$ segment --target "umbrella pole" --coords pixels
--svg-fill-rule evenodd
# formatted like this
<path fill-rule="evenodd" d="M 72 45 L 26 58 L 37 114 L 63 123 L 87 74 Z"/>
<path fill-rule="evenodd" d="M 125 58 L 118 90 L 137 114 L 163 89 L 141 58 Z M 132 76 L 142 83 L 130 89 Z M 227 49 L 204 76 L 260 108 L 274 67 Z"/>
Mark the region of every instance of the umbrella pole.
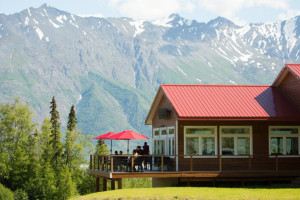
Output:
<path fill-rule="evenodd" d="M 111 147 L 110 154 L 112 154 L 112 139 L 111 142 Z"/>
<path fill-rule="evenodd" d="M 129 156 L 129 139 L 128 142 L 127 149 L 127 153 Z"/>

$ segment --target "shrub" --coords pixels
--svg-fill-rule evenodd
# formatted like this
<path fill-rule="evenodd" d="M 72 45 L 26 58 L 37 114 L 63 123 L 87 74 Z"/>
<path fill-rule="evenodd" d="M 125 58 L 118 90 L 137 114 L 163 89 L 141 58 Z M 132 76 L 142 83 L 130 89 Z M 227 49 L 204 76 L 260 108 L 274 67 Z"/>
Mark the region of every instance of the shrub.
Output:
<path fill-rule="evenodd" d="M 0 183 L 0 200 L 14 200 L 14 196 L 12 191 L 5 187 Z"/>

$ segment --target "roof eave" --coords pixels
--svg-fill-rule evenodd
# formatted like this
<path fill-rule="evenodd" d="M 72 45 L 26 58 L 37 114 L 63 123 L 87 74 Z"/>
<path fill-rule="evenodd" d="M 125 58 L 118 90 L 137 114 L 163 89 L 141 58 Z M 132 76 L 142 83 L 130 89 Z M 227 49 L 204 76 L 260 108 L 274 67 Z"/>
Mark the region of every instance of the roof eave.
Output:
<path fill-rule="evenodd" d="M 296 121 L 300 120 L 300 116 L 296 117 L 180 117 L 179 120 L 186 121 Z"/>
<path fill-rule="evenodd" d="M 148 113 L 148 114 L 145 121 L 145 125 L 152 125 L 152 120 L 154 116 L 155 112 L 157 109 L 159 103 L 163 95 L 163 92 L 161 86 L 160 86 L 153 101 Z"/>

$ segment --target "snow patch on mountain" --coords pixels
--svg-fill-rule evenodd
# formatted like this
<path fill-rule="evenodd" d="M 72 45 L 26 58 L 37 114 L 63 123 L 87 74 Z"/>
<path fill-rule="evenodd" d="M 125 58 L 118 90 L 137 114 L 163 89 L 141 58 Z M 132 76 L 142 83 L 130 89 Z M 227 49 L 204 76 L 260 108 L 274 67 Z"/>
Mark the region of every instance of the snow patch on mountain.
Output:
<path fill-rule="evenodd" d="M 297 41 L 295 30 L 296 28 L 296 17 L 292 18 L 291 20 L 287 21 L 286 25 L 284 27 L 284 33 L 287 43 L 287 47 L 290 54 L 293 49 Z"/>
<path fill-rule="evenodd" d="M 27 9 L 29 16 L 32 16 L 29 8 L 27 8 Z"/>
<path fill-rule="evenodd" d="M 46 16 L 50 17 L 49 16 L 46 10 L 43 8 L 44 11 L 46 15 Z"/>
<path fill-rule="evenodd" d="M 171 18 L 170 16 L 168 17 L 167 17 L 155 20 L 151 22 L 151 23 L 155 25 L 160 26 L 171 28 L 173 26 L 169 23 L 175 19 L 175 18 L 174 14 Z"/>
<path fill-rule="evenodd" d="M 178 66 L 177 65 L 178 70 L 183 74 L 186 76 L 188 75 Z"/>
<path fill-rule="evenodd" d="M 50 18 L 49 21 L 55 28 L 60 28 L 62 26 L 55 24 Z"/>
<path fill-rule="evenodd" d="M 45 36 L 44 35 L 40 28 L 39 29 L 37 26 L 35 30 L 38 35 L 40 40 L 43 40 L 41 39 Z"/>
<path fill-rule="evenodd" d="M 67 17 L 65 15 L 61 15 L 57 17 L 56 16 L 56 20 L 61 23 L 63 24 L 64 23 L 62 19 L 67 20 Z"/>
<path fill-rule="evenodd" d="M 35 24 L 39 24 L 39 22 L 37 20 L 33 19 L 33 21 Z"/>
<path fill-rule="evenodd" d="M 25 26 L 28 26 L 29 22 L 29 18 L 27 16 L 25 19 L 24 25 L 25 23 Z"/>
<path fill-rule="evenodd" d="M 134 38 L 135 37 L 140 34 L 145 30 L 144 27 L 143 23 L 145 22 L 141 20 L 136 20 L 134 21 L 129 22 L 130 24 L 130 25 L 134 26 L 136 30 L 134 34 Z"/>
<path fill-rule="evenodd" d="M 182 55 L 181 51 L 177 48 L 178 53 L 182 56 Z"/>

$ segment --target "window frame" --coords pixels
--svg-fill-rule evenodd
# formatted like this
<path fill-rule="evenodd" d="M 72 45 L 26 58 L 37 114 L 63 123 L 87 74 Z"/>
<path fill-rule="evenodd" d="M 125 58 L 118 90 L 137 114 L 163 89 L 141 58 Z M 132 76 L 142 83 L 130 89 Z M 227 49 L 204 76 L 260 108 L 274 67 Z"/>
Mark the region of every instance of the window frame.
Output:
<path fill-rule="evenodd" d="M 223 159 L 224 158 L 248 158 L 249 156 L 249 155 L 238 155 L 238 147 L 237 142 L 238 144 L 238 138 L 243 138 L 248 137 L 250 138 L 250 156 L 254 156 L 253 155 L 253 130 L 252 126 L 219 126 L 219 155 L 221 155 Z M 229 138 L 233 137 L 234 139 L 234 154 L 232 155 L 227 155 L 223 156 L 222 153 L 222 138 L 225 137 L 229 137 Z M 225 128 L 248 128 L 250 129 L 250 133 L 248 134 L 222 134 L 222 129 Z"/>
<path fill-rule="evenodd" d="M 271 138 L 274 137 L 282 137 L 283 139 L 283 154 L 281 155 L 278 154 L 277 156 L 280 157 L 300 157 L 300 126 L 269 126 L 268 129 L 268 141 L 269 139 L 268 145 L 269 153 L 269 157 L 276 157 L 276 155 L 272 155 L 271 148 Z M 290 138 L 291 137 L 298 138 L 298 154 L 294 155 L 287 155 L 286 152 L 286 138 Z M 275 134 L 271 135 L 271 129 L 274 128 L 297 128 L 298 130 L 298 134 Z"/>
<path fill-rule="evenodd" d="M 216 126 L 184 126 L 184 158 L 190 158 L 191 156 L 186 154 L 186 138 L 198 138 L 199 140 L 199 144 L 198 149 L 199 147 L 199 155 L 193 155 L 193 158 L 217 158 L 218 156 L 217 148 L 218 146 L 218 140 L 217 142 L 218 136 L 217 138 L 218 132 L 217 134 L 218 127 Z M 215 142 L 215 155 L 203 155 L 202 152 L 202 138 L 214 138 Z M 216 131 L 214 132 L 216 133 L 207 135 L 203 134 L 188 134 L 187 135 L 186 130 L 190 128 L 212 128 Z"/>
<path fill-rule="evenodd" d="M 155 153 L 155 141 L 163 141 L 164 143 L 164 154 L 162 155 L 168 155 L 172 157 L 174 157 L 176 151 L 176 147 L 175 138 L 176 132 L 175 126 L 171 126 L 167 127 L 153 128 L 153 133 L 152 144 L 153 153 Z M 169 139 L 174 140 L 174 148 L 172 144 L 171 142 L 171 146 L 172 145 L 171 148 L 173 147 L 174 149 L 174 154 L 170 154 L 169 149 Z M 170 136 L 169 131 L 171 129 L 175 130 L 174 131 L 174 134 L 171 134 Z M 159 131 L 159 135 L 155 135 L 155 131 Z M 162 135 L 162 131 L 166 131 L 166 134 L 164 135 Z M 160 153 L 159 155 L 161 155 Z"/>

